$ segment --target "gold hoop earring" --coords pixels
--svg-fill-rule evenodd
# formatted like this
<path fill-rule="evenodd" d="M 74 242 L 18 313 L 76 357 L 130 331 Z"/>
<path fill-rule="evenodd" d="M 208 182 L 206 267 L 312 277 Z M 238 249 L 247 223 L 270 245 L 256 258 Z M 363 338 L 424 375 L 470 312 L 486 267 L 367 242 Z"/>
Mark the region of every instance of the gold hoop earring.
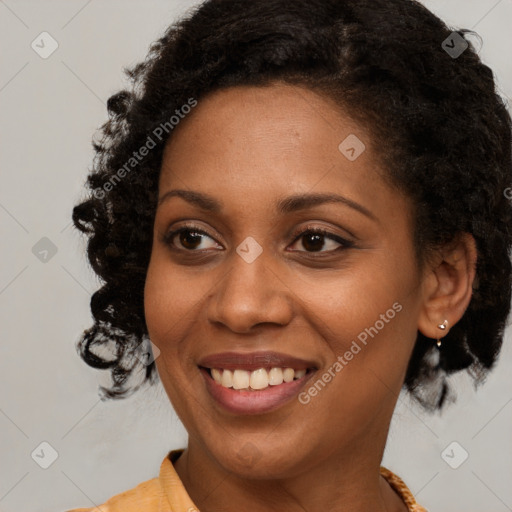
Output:
<path fill-rule="evenodd" d="M 444 331 L 446 330 L 448 325 L 448 321 L 445 319 L 442 324 L 438 324 L 437 326 L 440 330 Z M 442 343 L 440 338 L 438 338 L 436 342 L 438 348 L 440 348 Z"/>

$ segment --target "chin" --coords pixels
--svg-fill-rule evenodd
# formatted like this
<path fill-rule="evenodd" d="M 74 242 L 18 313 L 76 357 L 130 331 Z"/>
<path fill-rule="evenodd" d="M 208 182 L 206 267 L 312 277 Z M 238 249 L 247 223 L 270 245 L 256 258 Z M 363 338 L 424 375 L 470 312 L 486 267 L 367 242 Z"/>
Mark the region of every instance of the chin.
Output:
<path fill-rule="evenodd" d="M 257 480 L 274 480 L 294 477 L 304 471 L 304 466 L 301 456 L 293 448 L 285 446 L 281 443 L 277 446 L 262 442 L 247 440 L 230 447 L 224 446 L 219 451 L 216 447 L 211 451 L 212 455 L 225 471 L 232 473 L 241 478 Z"/>

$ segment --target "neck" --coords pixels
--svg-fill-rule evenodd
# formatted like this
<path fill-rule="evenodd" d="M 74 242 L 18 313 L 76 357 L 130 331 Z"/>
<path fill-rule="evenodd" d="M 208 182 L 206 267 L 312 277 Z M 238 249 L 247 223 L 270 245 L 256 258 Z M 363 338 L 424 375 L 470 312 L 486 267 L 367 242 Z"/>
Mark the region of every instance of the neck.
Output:
<path fill-rule="evenodd" d="M 304 512 L 304 510 L 327 510 L 349 512 L 407 512 L 407 507 L 380 474 L 380 463 L 385 443 L 385 437 L 378 453 L 366 452 L 364 440 L 356 440 L 350 444 L 355 448 L 351 453 L 333 453 L 313 466 L 305 464 L 303 471 L 289 478 L 267 479 L 254 479 L 244 478 L 222 468 L 201 446 L 190 439 L 188 447 L 176 462 L 174 466 L 189 495 L 202 512 L 221 510 L 225 512 L 239 512 L 239 510 L 251 510 L 251 512 L 280 512 L 284 510 L 292 512 Z"/>

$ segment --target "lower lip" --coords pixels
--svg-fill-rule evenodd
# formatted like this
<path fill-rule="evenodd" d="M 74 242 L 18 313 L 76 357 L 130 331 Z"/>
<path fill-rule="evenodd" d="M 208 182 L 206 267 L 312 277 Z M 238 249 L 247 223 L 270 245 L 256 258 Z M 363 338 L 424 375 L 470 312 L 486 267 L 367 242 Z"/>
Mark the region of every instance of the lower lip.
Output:
<path fill-rule="evenodd" d="M 282 406 L 296 396 L 309 378 L 313 375 L 314 371 L 309 372 L 304 376 L 299 379 L 286 383 L 275 386 L 270 386 L 262 390 L 248 391 L 242 391 L 224 387 L 214 381 L 207 370 L 200 368 L 201 373 L 206 383 L 207 390 L 216 402 L 226 410 L 232 413 L 239 414 L 259 414 L 272 411 Z"/>

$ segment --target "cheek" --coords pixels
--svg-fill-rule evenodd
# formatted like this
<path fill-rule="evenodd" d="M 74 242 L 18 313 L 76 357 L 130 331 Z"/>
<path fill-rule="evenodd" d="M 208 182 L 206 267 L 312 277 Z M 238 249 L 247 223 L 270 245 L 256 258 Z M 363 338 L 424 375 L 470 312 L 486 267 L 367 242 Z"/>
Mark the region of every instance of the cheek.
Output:
<path fill-rule="evenodd" d="M 150 339 L 160 349 L 160 357 L 156 360 L 157 370 L 164 385 L 167 389 L 169 385 L 167 376 L 168 372 L 175 373 L 179 362 L 181 349 L 179 340 L 183 338 L 182 332 L 185 326 L 186 313 L 184 303 L 188 288 L 177 285 L 173 273 L 160 264 L 158 257 L 151 259 L 146 279 L 144 294 L 144 306 L 146 323 Z"/>
<path fill-rule="evenodd" d="M 415 321 L 418 313 L 418 290 L 411 262 L 396 255 L 394 260 L 389 253 L 385 256 L 377 254 L 367 258 L 364 265 L 354 266 L 337 280 L 327 279 L 315 288 L 312 282 L 304 284 L 304 288 L 296 291 L 298 295 L 305 294 L 308 298 L 307 302 L 316 306 L 309 311 L 316 313 L 309 316 L 313 330 L 317 331 L 326 342 L 330 354 L 327 366 L 336 377 L 327 374 L 325 379 L 332 379 L 328 386 L 332 392 L 325 395 L 325 405 L 331 400 L 335 403 L 342 403 L 350 410 L 367 405 L 376 404 L 391 392 L 395 394 L 400 390 L 416 336 L 417 328 Z M 339 365 L 332 368 L 337 360 Z"/>
<path fill-rule="evenodd" d="M 377 322 L 377 329 L 384 334 L 390 330 L 389 326 L 398 322 L 398 305 L 393 310 L 393 304 L 398 303 L 403 307 L 405 299 L 409 300 L 410 286 L 394 269 L 384 269 L 376 257 L 367 259 L 363 262 L 345 270 L 336 277 L 332 275 L 313 276 L 309 279 L 302 277 L 294 287 L 294 296 L 301 298 L 304 305 L 304 315 L 309 317 L 309 321 L 314 322 L 315 328 L 331 341 L 330 345 L 337 353 L 344 352 L 346 344 L 359 335 L 364 339 L 365 329 L 372 327 Z"/>
<path fill-rule="evenodd" d="M 152 255 L 146 278 L 144 294 L 144 305 L 146 322 L 150 336 L 158 345 L 158 341 L 163 342 L 169 337 L 179 337 L 179 331 L 184 328 L 186 321 L 202 293 L 206 292 L 201 289 L 201 280 L 194 279 L 175 269 L 170 264 L 166 255 L 160 254 L 164 251 L 158 251 Z"/>
<path fill-rule="evenodd" d="M 173 268 L 165 251 L 160 251 L 153 254 L 149 265 L 145 283 L 144 298 L 145 319 L 150 339 L 160 349 L 160 356 L 156 361 L 157 369 L 163 384 L 172 401 L 181 409 L 177 402 L 181 400 L 180 396 L 177 390 L 185 384 L 190 385 L 191 379 L 202 377 L 194 371 L 196 367 L 191 358 L 191 352 L 194 347 L 189 341 L 189 336 L 197 327 L 197 320 L 201 316 L 204 305 L 203 299 L 212 285 L 207 278 L 192 277 L 189 273 Z"/>
<path fill-rule="evenodd" d="M 167 323 L 165 312 L 173 309 L 169 308 L 170 294 L 170 290 L 167 286 L 165 280 L 161 278 L 161 274 L 158 270 L 158 266 L 152 257 L 147 273 L 144 292 L 144 306 L 146 323 L 150 337 L 154 342 L 160 338 L 161 332 Z"/>
<path fill-rule="evenodd" d="M 158 255 L 153 255 L 147 273 L 144 294 L 145 319 L 150 339 L 160 349 L 160 355 L 155 361 L 159 377 L 174 409 L 187 428 L 192 428 L 189 421 L 189 403 L 186 397 L 181 391 L 190 380 L 190 373 L 183 368 L 183 361 L 186 355 L 182 353 L 184 347 L 180 342 L 188 328 L 186 324 L 187 314 L 187 307 L 190 302 L 187 297 L 190 292 L 190 287 L 177 282 L 177 273 L 170 271 L 168 263 Z"/>
<path fill-rule="evenodd" d="M 350 439 L 371 431 L 377 423 L 384 421 L 391 414 L 401 389 L 414 339 L 414 332 L 406 327 L 408 323 L 406 306 L 390 298 L 381 302 L 368 301 L 364 303 L 365 310 L 354 309 L 357 313 L 352 314 L 345 308 L 334 321 L 332 309 L 330 315 L 331 321 L 329 332 L 323 331 L 331 352 L 330 361 L 312 380 L 300 398 L 304 408 L 304 414 L 300 418 L 309 418 L 308 425 L 319 435 L 330 440 L 334 444 L 339 443 L 339 439 Z M 326 418 L 323 428 L 313 418 Z"/>

